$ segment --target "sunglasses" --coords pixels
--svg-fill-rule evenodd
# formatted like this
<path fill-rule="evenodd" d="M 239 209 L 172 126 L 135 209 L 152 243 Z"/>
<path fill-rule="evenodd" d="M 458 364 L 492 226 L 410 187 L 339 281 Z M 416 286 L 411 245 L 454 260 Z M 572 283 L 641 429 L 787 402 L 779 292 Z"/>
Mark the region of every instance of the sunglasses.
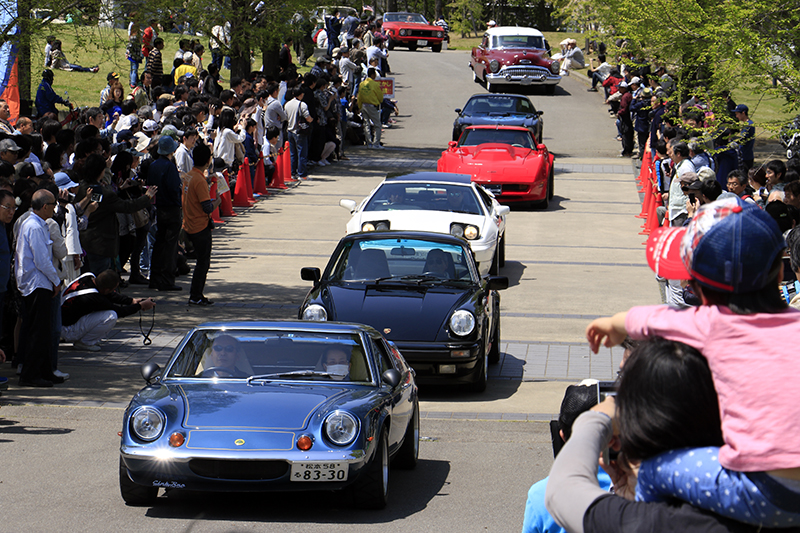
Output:
<path fill-rule="evenodd" d="M 215 345 L 214 347 L 213 345 L 213 350 L 217 352 L 224 352 L 232 354 L 236 352 L 236 346 L 231 345 L 225 346 Z"/>

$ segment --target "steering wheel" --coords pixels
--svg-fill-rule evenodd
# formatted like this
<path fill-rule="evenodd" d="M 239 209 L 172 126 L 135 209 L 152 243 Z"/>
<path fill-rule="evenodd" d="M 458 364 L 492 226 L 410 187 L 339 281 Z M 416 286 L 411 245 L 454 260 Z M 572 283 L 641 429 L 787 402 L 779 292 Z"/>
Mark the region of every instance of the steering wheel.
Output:
<path fill-rule="evenodd" d="M 214 367 L 205 368 L 201 374 L 201 377 L 233 377 L 234 373 L 229 369 L 225 367 L 214 366 Z M 224 374 L 226 375 L 221 375 L 221 373 Z"/>
<path fill-rule="evenodd" d="M 525 148 L 525 146 L 521 144 L 517 143 L 511 145 L 512 147 L 516 147 Z"/>
<path fill-rule="evenodd" d="M 445 273 L 440 272 L 426 271 L 428 272 L 423 272 L 422 276 L 429 276 L 436 277 L 442 279 L 447 279 L 449 276 Z"/>

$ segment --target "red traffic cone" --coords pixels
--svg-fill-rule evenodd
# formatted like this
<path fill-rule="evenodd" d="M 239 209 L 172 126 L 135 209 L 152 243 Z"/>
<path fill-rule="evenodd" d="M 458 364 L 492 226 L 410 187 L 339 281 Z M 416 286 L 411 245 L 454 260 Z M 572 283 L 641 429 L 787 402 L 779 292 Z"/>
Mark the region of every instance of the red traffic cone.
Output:
<path fill-rule="evenodd" d="M 213 222 L 222 224 L 226 222 L 221 219 L 219 206 L 212 211 L 211 215 Z M 210 198 L 215 199 L 217 198 L 217 181 L 218 177 L 214 177 L 210 191 Z"/>
<path fill-rule="evenodd" d="M 284 146 L 283 157 L 283 178 L 284 182 L 288 182 L 299 181 L 292 177 L 291 172 L 291 163 L 289 142 L 287 141 Z"/>
<path fill-rule="evenodd" d="M 284 162 L 283 153 L 284 149 L 282 148 L 278 151 L 278 155 L 275 159 L 275 169 L 273 174 L 273 178 L 271 182 L 271 188 L 275 189 L 279 189 L 283 190 L 288 189 L 284 182 Z"/>
<path fill-rule="evenodd" d="M 254 194 L 258 194 L 263 196 L 267 196 L 269 195 L 266 184 L 266 180 L 264 168 L 264 163 L 263 154 L 259 154 L 258 163 L 257 161 L 254 182 Z"/>
<path fill-rule="evenodd" d="M 249 181 L 249 177 L 245 174 L 246 164 L 240 166 L 235 187 L 233 199 L 233 207 L 251 207 L 252 203 L 248 197 L 248 187 L 246 182 Z"/>
<path fill-rule="evenodd" d="M 220 207 L 220 211 L 222 216 L 229 217 L 237 216 L 233 209 L 230 189 L 222 195 L 222 201 Z M 229 183 L 228 178 L 228 171 L 224 170 L 223 174 L 223 178 L 226 182 L 226 184 Z"/>
<path fill-rule="evenodd" d="M 245 184 L 247 188 L 247 195 L 248 199 L 252 204 L 256 203 L 255 201 L 253 187 L 252 178 L 250 170 L 249 162 L 248 158 L 245 157 L 243 165 L 245 180 Z"/>

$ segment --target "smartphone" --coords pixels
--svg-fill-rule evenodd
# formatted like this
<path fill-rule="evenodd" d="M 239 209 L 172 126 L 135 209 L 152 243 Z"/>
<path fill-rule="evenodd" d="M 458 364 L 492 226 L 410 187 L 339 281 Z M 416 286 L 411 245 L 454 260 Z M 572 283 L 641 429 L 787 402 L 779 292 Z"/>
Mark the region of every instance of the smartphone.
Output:
<path fill-rule="evenodd" d="M 689 200 L 692 205 L 694 205 L 696 200 L 696 197 L 694 193 L 690 193 L 688 196 Z"/>
<path fill-rule="evenodd" d="M 91 201 L 100 203 L 103 199 L 103 195 L 101 193 L 95 192 L 91 194 Z"/>

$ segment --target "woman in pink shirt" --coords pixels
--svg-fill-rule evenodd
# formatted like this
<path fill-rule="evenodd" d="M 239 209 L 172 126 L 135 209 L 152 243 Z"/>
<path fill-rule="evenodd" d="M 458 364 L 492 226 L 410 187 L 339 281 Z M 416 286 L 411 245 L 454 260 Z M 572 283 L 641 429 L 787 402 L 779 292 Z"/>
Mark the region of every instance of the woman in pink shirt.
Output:
<path fill-rule="evenodd" d="M 772 527 L 788 527 L 800 524 L 800 405 L 790 390 L 798 369 L 796 342 L 800 335 L 800 313 L 788 307 L 777 288 L 783 273 L 782 252 L 786 246 L 776 222 L 762 210 L 737 198 L 727 198 L 705 205 L 686 228 L 661 228 L 652 233 L 647 245 L 648 262 L 660 277 L 688 280 L 703 305 L 680 311 L 663 306 L 636 307 L 612 317 L 596 319 L 587 328 L 587 338 L 594 353 L 601 345 L 616 346 L 628 335 L 635 339 L 656 336 L 686 343 L 700 351 L 708 359 L 718 396 L 724 443 L 722 447 L 673 450 L 641 464 L 636 498 L 649 502 L 673 497 L 743 522 Z"/>

